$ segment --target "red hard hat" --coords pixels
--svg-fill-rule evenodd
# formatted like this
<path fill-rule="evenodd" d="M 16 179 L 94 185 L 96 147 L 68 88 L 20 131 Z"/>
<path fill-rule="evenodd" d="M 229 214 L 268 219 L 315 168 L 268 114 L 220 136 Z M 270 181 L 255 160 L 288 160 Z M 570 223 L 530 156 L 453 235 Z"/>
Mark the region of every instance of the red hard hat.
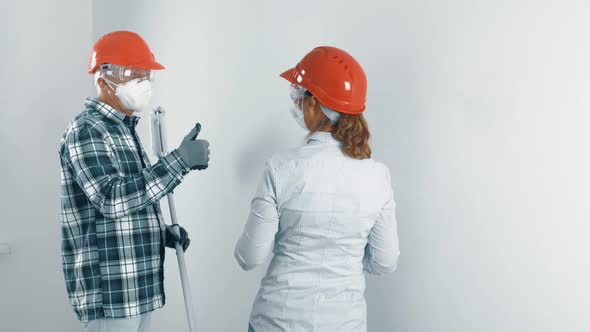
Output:
<path fill-rule="evenodd" d="M 350 114 L 361 114 L 365 109 L 367 82 L 366 76 L 361 66 L 350 54 L 336 47 L 322 46 L 313 49 L 293 68 L 283 72 L 280 76 L 292 83 L 303 87 L 316 96 L 323 105 L 338 112 Z"/>
<path fill-rule="evenodd" d="M 95 73 L 101 64 L 108 63 L 115 64 L 121 66 L 150 70 L 162 69 L 166 68 L 155 60 L 154 56 L 146 42 L 136 33 L 128 31 L 115 31 L 102 36 L 94 45 L 88 68 L 88 73 Z"/>

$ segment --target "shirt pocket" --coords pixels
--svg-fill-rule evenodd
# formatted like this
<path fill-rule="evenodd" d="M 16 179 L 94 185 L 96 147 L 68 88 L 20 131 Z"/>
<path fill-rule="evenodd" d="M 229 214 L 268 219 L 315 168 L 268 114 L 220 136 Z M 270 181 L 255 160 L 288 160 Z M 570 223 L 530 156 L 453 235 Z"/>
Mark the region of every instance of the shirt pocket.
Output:
<path fill-rule="evenodd" d="M 114 147 L 113 145 L 114 158 L 118 165 L 120 172 L 124 175 L 131 175 L 140 173 L 142 169 L 140 151 L 138 146 L 131 134 L 122 134 L 113 137 Z"/>

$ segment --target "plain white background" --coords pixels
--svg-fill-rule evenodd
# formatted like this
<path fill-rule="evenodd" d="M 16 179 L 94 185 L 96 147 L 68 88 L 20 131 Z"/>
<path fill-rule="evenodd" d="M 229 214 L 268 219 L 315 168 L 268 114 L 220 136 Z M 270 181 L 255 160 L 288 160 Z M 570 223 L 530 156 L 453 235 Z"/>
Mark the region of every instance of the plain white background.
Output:
<path fill-rule="evenodd" d="M 0 331 L 77 331 L 81 329 L 68 304 L 60 264 L 58 141 L 69 120 L 81 111 L 84 97 L 93 94 L 92 76 L 85 73 L 91 46 L 104 33 L 125 28 L 142 34 L 166 69 L 156 75 L 154 103 L 166 107 L 169 148 L 173 148 L 198 120 L 203 126 L 202 137 L 211 141 L 212 161 L 208 171 L 191 173 L 175 191 L 179 220 L 191 232 L 192 244 L 187 256 L 198 325 L 201 331 L 246 331 L 249 310 L 264 268 L 248 273 L 241 271 L 232 256 L 234 244 L 241 231 L 264 161 L 272 152 L 301 144 L 304 134 L 289 116 L 288 84 L 277 76 L 317 45 L 334 45 L 347 50 L 363 64 L 369 80 L 367 117 L 373 137 L 374 157 L 390 166 L 396 192 L 401 250 L 399 270 L 391 276 L 368 279 L 369 332 L 431 332 L 553 331 L 581 332 L 590 330 L 590 259 L 590 176 L 590 42 L 588 38 L 590 5 L 583 1 L 468 0 L 374 1 L 237 1 L 215 2 L 175 1 L 3 1 L 0 6 L 2 60 L 0 64 L 2 177 L 0 241 L 12 244 L 13 254 L 0 257 Z M 174 253 L 168 252 L 166 267 L 167 306 L 154 315 L 154 331 L 185 330 L 185 315 Z M 144 148 L 150 149 L 148 113 L 139 124 Z"/>

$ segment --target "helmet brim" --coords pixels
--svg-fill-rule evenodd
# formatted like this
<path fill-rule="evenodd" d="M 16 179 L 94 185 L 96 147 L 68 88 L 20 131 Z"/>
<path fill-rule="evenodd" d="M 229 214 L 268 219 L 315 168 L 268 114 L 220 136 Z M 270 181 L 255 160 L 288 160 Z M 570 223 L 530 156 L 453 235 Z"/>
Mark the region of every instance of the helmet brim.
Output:
<path fill-rule="evenodd" d="M 296 80 L 295 79 L 295 75 L 296 69 L 294 68 L 290 68 L 292 69 L 289 69 L 280 74 L 280 76 L 290 82 L 290 83 L 297 84 Z"/>

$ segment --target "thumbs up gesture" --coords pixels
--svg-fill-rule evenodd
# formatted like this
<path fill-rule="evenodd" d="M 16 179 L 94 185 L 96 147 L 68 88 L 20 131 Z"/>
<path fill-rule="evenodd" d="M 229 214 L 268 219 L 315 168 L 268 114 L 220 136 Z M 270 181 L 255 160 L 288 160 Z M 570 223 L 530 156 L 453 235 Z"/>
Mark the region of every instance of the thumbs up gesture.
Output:
<path fill-rule="evenodd" d="M 196 139 L 201 131 L 201 124 L 197 123 L 195 127 L 186 135 L 180 145 L 177 149 L 183 161 L 189 166 L 191 170 L 203 170 L 207 169 L 210 158 L 209 141 L 201 139 Z"/>

